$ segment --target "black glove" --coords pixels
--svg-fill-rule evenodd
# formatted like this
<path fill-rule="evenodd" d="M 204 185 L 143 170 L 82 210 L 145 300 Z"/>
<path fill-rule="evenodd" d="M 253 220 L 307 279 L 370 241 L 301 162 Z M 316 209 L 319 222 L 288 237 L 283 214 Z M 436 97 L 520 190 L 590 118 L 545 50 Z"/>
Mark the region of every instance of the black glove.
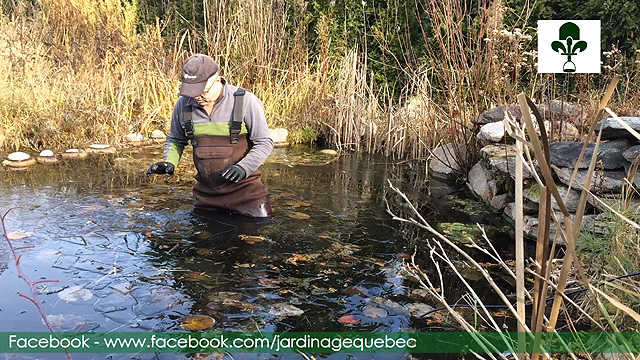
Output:
<path fill-rule="evenodd" d="M 245 170 L 239 166 L 237 165 L 232 165 L 221 173 L 221 176 L 225 179 L 230 181 L 237 182 L 236 183 L 245 178 L 246 174 Z"/>
<path fill-rule="evenodd" d="M 164 174 L 173 175 L 174 171 L 174 166 L 173 164 L 168 162 L 162 161 L 163 162 L 158 162 L 152 165 L 151 166 L 148 170 L 146 174 L 148 175 L 155 174 Z"/>

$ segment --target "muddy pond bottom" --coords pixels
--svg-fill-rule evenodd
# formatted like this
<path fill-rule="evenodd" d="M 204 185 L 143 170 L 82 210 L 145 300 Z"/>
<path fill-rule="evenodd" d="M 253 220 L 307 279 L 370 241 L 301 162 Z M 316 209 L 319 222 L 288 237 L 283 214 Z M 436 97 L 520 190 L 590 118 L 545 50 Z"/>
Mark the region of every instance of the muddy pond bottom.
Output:
<path fill-rule="evenodd" d="M 403 263 L 421 243 L 414 232 L 388 215 L 386 198 L 392 208 L 404 207 L 388 192 L 387 179 L 404 189 L 427 219 L 453 228 L 478 222 L 493 226 L 500 223 L 499 216 L 464 198 L 464 190 L 424 178 L 424 163 L 395 163 L 389 159 L 352 154 L 336 158 L 309 147 L 276 149 L 262 169 L 264 183 L 269 189 L 275 217 L 266 223 L 230 214 L 193 215 L 192 211 L 193 164 L 187 151 L 174 177 L 143 175 L 149 165 L 162 156 L 158 146 L 51 165 L 36 165 L 20 173 L 0 169 L 0 212 L 20 205 L 6 217 L 6 226 L 15 247 L 31 247 L 19 250 L 23 272 L 33 281 L 53 278 L 57 283 L 39 283 L 36 287 L 42 308 L 55 331 L 135 332 L 140 331 L 185 331 L 184 316 L 205 315 L 214 320 L 208 331 L 285 332 L 371 331 L 375 332 L 436 331 L 457 329 L 445 313 L 423 316 L 436 306 L 403 271 Z M 4 238 L 0 244 L 0 331 L 48 331 L 35 306 L 17 294 L 30 291 L 19 275 Z M 304 359 L 301 354 L 190 354 L 134 354 L 72 354 L 73 359 Z M 330 359 L 412 359 L 412 354 L 336 354 L 321 356 Z M 63 354 L 13 354 L 10 359 L 65 359 Z"/>

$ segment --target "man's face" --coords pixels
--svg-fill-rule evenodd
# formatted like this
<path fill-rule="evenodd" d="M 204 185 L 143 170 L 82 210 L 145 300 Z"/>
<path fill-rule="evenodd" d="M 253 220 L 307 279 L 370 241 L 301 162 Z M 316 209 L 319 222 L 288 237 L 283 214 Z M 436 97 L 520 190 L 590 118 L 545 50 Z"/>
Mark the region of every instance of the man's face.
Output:
<path fill-rule="evenodd" d="M 223 87 L 221 80 L 220 74 L 215 74 L 209 79 L 202 94 L 195 98 L 197 103 L 201 106 L 212 105 L 217 101 L 221 94 Z"/>

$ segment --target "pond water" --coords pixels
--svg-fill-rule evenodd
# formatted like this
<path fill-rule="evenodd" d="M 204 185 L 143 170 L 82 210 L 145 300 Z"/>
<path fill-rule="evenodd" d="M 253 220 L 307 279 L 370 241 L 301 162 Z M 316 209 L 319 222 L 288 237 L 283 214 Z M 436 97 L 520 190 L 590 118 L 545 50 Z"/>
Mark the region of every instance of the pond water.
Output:
<path fill-rule="evenodd" d="M 441 331 L 457 327 L 442 311 L 437 318 L 419 316 L 431 307 L 441 306 L 423 295 L 403 271 L 403 261 L 420 246 L 420 233 L 392 219 L 386 210 L 385 197 L 395 210 L 407 207 L 389 192 L 387 179 L 404 190 L 430 222 L 500 224 L 500 217 L 464 199 L 464 189 L 425 178 L 424 163 L 399 162 L 384 158 L 361 155 L 330 156 L 308 147 L 276 149 L 262 169 L 264 181 L 269 189 L 275 216 L 270 223 L 257 223 L 249 219 L 223 214 L 202 217 L 191 214 L 194 167 L 187 151 L 175 177 L 143 175 L 148 166 L 161 157 L 159 146 L 130 150 L 47 166 L 38 164 L 22 172 L 0 169 L 0 212 L 20 205 L 6 217 L 6 225 L 15 246 L 34 246 L 20 251 L 23 271 L 32 280 L 55 279 L 60 282 L 37 284 L 42 308 L 57 331 L 181 331 L 181 318 L 193 314 L 208 315 L 216 321 L 211 331 L 303 331 Z M 0 304 L 0 331 L 47 331 L 36 307 L 17 293 L 28 293 L 28 287 L 20 280 L 3 238 L 0 244 L 0 282 L 3 288 Z M 232 355 L 234 359 L 303 359 L 299 354 Z M 404 359 L 413 357 L 401 354 L 353 354 L 352 359 Z M 116 355 L 111 358 L 168 359 L 181 358 L 171 354 Z M 455 279 L 451 281 L 450 299 L 458 302 L 466 292 Z M 73 359 L 106 359 L 108 354 L 73 354 Z M 16 354 L 10 359 L 35 359 L 43 356 Z M 344 359 L 346 354 L 322 355 L 331 359 Z M 492 294 L 485 286 L 481 292 L 491 302 Z M 47 359 L 65 358 L 62 354 L 46 355 Z M 470 213 L 469 206 L 482 210 Z"/>

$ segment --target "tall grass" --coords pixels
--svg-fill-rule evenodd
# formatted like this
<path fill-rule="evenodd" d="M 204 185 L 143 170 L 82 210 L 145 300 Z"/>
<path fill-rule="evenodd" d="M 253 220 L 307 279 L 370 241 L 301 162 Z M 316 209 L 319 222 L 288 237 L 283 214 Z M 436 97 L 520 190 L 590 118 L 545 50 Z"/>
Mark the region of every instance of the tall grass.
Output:
<path fill-rule="evenodd" d="M 253 91 L 263 100 L 269 125 L 322 134 L 331 143 L 340 148 L 381 153 L 398 157 L 428 158 L 434 148 L 449 142 L 466 144 L 469 149 L 475 149 L 475 130 L 470 120 L 486 109 L 505 103 L 515 103 L 515 94 L 524 91 L 538 101 L 545 101 L 545 95 L 573 100 L 562 88 L 568 88 L 566 77 L 536 74 L 537 55 L 531 38 L 534 28 L 506 28 L 503 19 L 506 9 L 502 1 L 457 1 L 416 0 L 414 9 L 419 18 L 426 54 L 418 54 L 411 48 L 407 25 L 396 20 L 378 29 L 385 29 L 339 54 L 332 51 L 331 18 L 319 18 L 315 29 L 309 29 L 305 16 L 309 4 L 307 0 L 285 1 L 224 1 L 205 0 L 202 4 L 203 26 L 188 26 L 173 38 L 164 31 L 173 18 L 158 19 L 154 25 L 142 26 L 136 17 L 138 4 L 135 0 L 37 0 L 2 0 L 3 15 L 0 21 L 0 94 L 5 99 L 0 106 L 0 149 L 41 149 L 45 147 L 80 146 L 90 142 L 118 142 L 122 134 L 133 131 L 147 133 L 154 128 L 167 129 L 173 104 L 176 100 L 180 67 L 185 58 L 194 53 L 205 52 L 217 59 L 231 82 Z M 639 70 L 640 53 L 633 59 L 623 58 L 614 50 L 604 59 L 605 79 L 621 71 L 625 86 L 613 99 L 624 115 L 632 113 L 640 101 Z M 380 81 L 370 65 L 380 60 L 367 58 L 367 41 L 378 41 L 389 59 L 398 59 L 396 64 L 383 64 L 402 72 L 410 81 L 403 85 L 400 96 L 394 95 L 395 84 Z M 588 105 L 598 95 L 595 76 L 580 76 L 573 84 Z M 399 30 L 406 33 L 399 36 L 404 54 L 393 54 L 385 44 L 390 34 Z M 306 41 L 313 30 L 317 41 L 313 57 Z M 471 165 L 474 159 L 460 155 L 459 161 L 464 168 Z M 400 66 L 420 56 L 408 67 Z M 589 113 L 598 109 L 586 108 Z"/>
<path fill-rule="evenodd" d="M 132 131 L 147 132 L 156 128 L 168 129 L 168 119 L 171 114 L 178 84 L 173 75 L 176 59 L 166 54 L 165 45 L 158 26 L 147 27 L 141 34 L 135 34 L 135 5 L 130 3 L 59 0 L 46 0 L 29 10 L 25 2 L 18 2 L 11 15 L 0 18 L 0 46 L 3 50 L 0 59 L 0 91 L 3 101 L 0 107 L 0 148 L 23 149 L 60 148 L 64 146 L 82 146 L 92 142 L 118 142 L 124 134 Z"/>

